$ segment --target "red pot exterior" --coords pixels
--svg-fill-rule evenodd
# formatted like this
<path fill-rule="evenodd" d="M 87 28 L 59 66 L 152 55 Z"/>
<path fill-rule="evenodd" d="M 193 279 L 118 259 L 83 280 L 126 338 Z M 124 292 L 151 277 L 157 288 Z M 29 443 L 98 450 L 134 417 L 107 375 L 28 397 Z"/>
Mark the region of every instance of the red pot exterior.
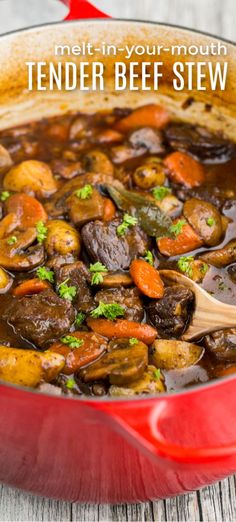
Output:
<path fill-rule="evenodd" d="M 207 485 L 236 471 L 236 382 L 234 377 L 178 394 L 121 401 L 83 400 L 49 396 L 6 385 L 0 383 L 0 481 L 44 496 L 73 501 L 101 503 L 138 502 L 179 495 Z M 94 14 L 94 8 L 85 0 L 62 0 L 69 8 L 67 19 Z M 25 80 L 19 76 L 19 86 L 9 71 L 18 71 L 15 64 L 7 73 L 3 67 L 4 78 L 0 87 L 0 100 L 16 86 L 21 92 Z M 219 103 L 235 101 L 233 74 L 232 81 L 227 92 L 219 97 Z M 160 28 L 166 41 L 173 40 L 176 29 Z M 152 27 L 148 25 L 143 34 L 148 35 Z M 235 73 L 234 58 L 232 54 L 231 67 Z M 73 35 L 73 24 L 68 29 Z M 26 40 L 25 50 L 30 48 Z M 100 12 L 94 15 L 106 16 Z M 13 84 L 9 90 L 10 78 Z M 220 122 L 222 129 L 223 121 L 221 117 Z M 23 48 L 17 44 L 17 50 Z"/>
<path fill-rule="evenodd" d="M 156 408 L 165 405 L 167 412 L 161 423 L 161 430 L 166 440 L 182 447 L 208 447 L 233 445 L 236 439 L 236 406 L 235 379 L 230 379 L 213 385 L 209 385 L 186 393 L 151 399 L 112 402 L 94 401 L 82 401 L 58 397 L 50 397 L 4 385 L 0 386 L 0 481 L 44 496 L 82 502 L 107 502 L 111 503 L 136 502 L 179 495 L 211 483 L 236 471 L 236 451 L 232 450 L 225 457 L 213 456 L 206 462 L 195 462 L 193 453 L 193 461 L 184 462 L 184 449 L 180 458 L 167 458 L 155 446 L 155 436 L 150 434 L 149 425 Z"/>

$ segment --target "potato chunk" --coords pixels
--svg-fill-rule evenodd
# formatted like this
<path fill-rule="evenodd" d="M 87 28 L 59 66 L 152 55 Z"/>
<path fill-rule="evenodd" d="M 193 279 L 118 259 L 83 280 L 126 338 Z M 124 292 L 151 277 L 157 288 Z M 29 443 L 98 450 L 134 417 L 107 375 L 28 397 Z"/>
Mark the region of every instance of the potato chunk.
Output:
<path fill-rule="evenodd" d="M 57 191 L 57 184 L 50 168 L 46 163 L 34 160 L 27 160 L 29 161 L 24 161 L 10 169 L 10 171 L 5 175 L 3 183 L 4 189 L 19 192 L 26 192 L 32 195 L 37 195 L 43 197 L 48 197 Z"/>
<path fill-rule="evenodd" d="M 72 227 L 69 223 L 61 220 L 52 220 L 47 223 L 47 227 L 48 231 L 47 233 L 47 237 L 45 241 L 45 246 L 47 253 L 51 256 L 57 254 L 62 255 L 66 255 L 71 254 L 78 255 L 80 251 L 80 242 L 79 235 L 76 229 Z"/>
<path fill-rule="evenodd" d="M 62 355 L 50 352 L 41 353 L 33 350 L 19 349 L 0 345 L 0 379 L 9 383 L 31 387 L 37 387 L 41 381 L 51 382 L 57 377 L 59 373 L 64 367 L 65 359 Z"/>
<path fill-rule="evenodd" d="M 151 351 L 151 362 L 158 368 L 168 370 L 179 369 L 186 368 L 195 364 L 201 359 L 204 353 L 204 348 L 188 342 L 162 339 L 157 339 L 153 344 Z"/>
<path fill-rule="evenodd" d="M 4 270 L 0 266 L 0 294 L 3 294 L 7 292 L 11 287 L 13 282 L 13 278 Z"/>
<path fill-rule="evenodd" d="M 100 173 L 113 176 L 114 168 L 111 162 L 106 154 L 99 150 L 92 150 L 94 151 L 90 151 L 84 156 L 83 161 L 83 163 L 84 167 L 87 172 Z"/>
<path fill-rule="evenodd" d="M 133 179 L 136 186 L 140 188 L 145 190 L 150 189 L 158 185 L 163 185 L 165 181 L 165 175 L 163 165 L 159 162 L 147 163 L 138 167 L 135 171 L 133 175 Z"/>

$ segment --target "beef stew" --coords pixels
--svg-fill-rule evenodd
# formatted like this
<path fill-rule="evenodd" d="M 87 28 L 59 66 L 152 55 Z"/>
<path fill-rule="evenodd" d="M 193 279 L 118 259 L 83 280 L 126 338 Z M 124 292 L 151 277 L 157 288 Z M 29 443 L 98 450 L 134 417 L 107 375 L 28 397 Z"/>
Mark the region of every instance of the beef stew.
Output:
<path fill-rule="evenodd" d="M 102 396 L 130 396 L 176 390 L 236 372 L 236 328 L 218 331 L 192 343 L 182 342 L 181 337 L 188 327 L 195 304 L 193 292 L 181 285 L 165 286 L 158 271 L 163 268 L 177 270 L 195 281 L 220 301 L 236 305 L 236 146 L 219 134 L 215 135 L 206 129 L 171 120 L 166 109 L 153 105 L 134 110 L 119 109 L 88 115 L 79 113 L 43 120 L 0 132 L 0 214 L 0 379 L 15 384 L 47 390 L 56 394 Z"/>

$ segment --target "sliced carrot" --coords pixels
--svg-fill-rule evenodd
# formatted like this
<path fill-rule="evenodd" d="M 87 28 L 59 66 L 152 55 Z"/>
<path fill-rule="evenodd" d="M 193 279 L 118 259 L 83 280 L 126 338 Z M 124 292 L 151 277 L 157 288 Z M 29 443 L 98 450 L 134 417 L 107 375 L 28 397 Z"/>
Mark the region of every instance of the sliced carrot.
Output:
<path fill-rule="evenodd" d="M 102 354 L 107 348 L 107 342 L 104 338 L 97 334 L 92 332 L 82 332 L 78 331 L 68 334 L 84 342 L 79 348 L 71 348 L 62 342 L 59 341 L 53 344 L 49 349 L 50 351 L 58 353 L 65 356 L 66 359 L 65 366 L 63 369 L 63 373 L 67 374 L 71 374 L 77 371 L 82 367 L 87 365 L 95 360 L 102 355 Z"/>
<path fill-rule="evenodd" d="M 157 330 L 149 325 L 131 321 L 126 320 L 122 320 L 112 321 L 104 319 L 97 319 L 89 318 L 87 321 L 88 326 L 95 332 L 101 335 L 110 339 L 114 337 L 117 338 L 136 338 L 148 345 L 152 344 L 157 336 Z"/>
<path fill-rule="evenodd" d="M 130 273 L 133 280 L 135 284 L 142 293 L 147 296 L 151 298 L 159 298 L 163 297 L 164 293 L 164 285 L 158 272 L 154 267 L 144 260 L 140 259 L 136 259 L 131 262 L 130 268 Z"/>
<path fill-rule="evenodd" d="M 102 131 L 96 136 L 96 141 L 99 143 L 103 144 L 107 144 L 111 143 L 118 142 L 122 141 L 124 138 L 124 136 L 119 132 L 113 129 L 106 129 Z"/>
<path fill-rule="evenodd" d="M 179 255 L 195 250 L 203 245 L 203 241 L 196 233 L 190 225 L 186 223 L 182 228 L 182 231 L 178 234 L 176 238 L 164 237 L 156 241 L 160 252 L 164 255 L 169 257 Z M 180 220 L 178 219 L 172 223 L 176 223 Z"/>
<path fill-rule="evenodd" d="M 46 281 L 42 281 L 36 278 L 34 278 L 25 281 L 19 284 L 12 292 L 14 296 L 18 297 L 22 297 L 26 295 L 31 295 L 40 293 L 45 290 L 49 288 L 50 288 L 50 284 Z"/>
<path fill-rule="evenodd" d="M 165 108 L 159 105 L 154 104 L 150 104 L 139 108 L 132 112 L 131 114 L 117 122 L 115 126 L 116 130 L 123 132 L 129 132 L 135 128 L 146 127 L 153 127 L 159 129 L 163 127 L 168 123 L 169 119 L 169 115 Z"/>
<path fill-rule="evenodd" d="M 133 282 L 131 276 L 127 273 L 122 272 L 120 273 L 107 273 L 109 274 L 103 276 L 103 281 L 100 285 L 104 288 L 120 288 L 121 286 L 126 287 L 132 286 Z"/>
<path fill-rule="evenodd" d="M 115 216 L 116 212 L 116 208 L 113 202 L 108 198 L 104 198 L 103 217 L 103 221 L 107 221 L 106 222 L 113 220 Z"/>
<path fill-rule="evenodd" d="M 165 158 L 164 163 L 168 170 L 170 179 L 177 184 L 181 184 L 189 188 L 195 187 L 201 185 L 205 180 L 205 171 L 202 165 L 197 161 L 188 155 L 182 152 L 176 152 L 172 153 Z"/>
<path fill-rule="evenodd" d="M 65 142 L 68 138 L 69 131 L 69 127 L 70 123 L 68 121 L 68 123 L 64 121 L 63 123 L 56 122 L 52 123 L 49 127 L 46 127 L 46 134 L 51 138 L 60 141 Z"/>
<path fill-rule="evenodd" d="M 35 198 L 23 193 L 15 194 L 10 196 L 6 202 L 6 209 L 8 213 L 15 213 L 18 218 L 19 222 L 19 226 L 23 228 L 28 228 L 32 227 L 39 221 L 47 222 L 47 215 L 42 204 Z"/>
<path fill-rule="evenodd" d="M 229 375 L 236 373 L 236 364 L 232 365 L 226 368 L 222 368 L 220 369 L 216 372 L 217 376 L 217 377 L 221 377 Z"/>

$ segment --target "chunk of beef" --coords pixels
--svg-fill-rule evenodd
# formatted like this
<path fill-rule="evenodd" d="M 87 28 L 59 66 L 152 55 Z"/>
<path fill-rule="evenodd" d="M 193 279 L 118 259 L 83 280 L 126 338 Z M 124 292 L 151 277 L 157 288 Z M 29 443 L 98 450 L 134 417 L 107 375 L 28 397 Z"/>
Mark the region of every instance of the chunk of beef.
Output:
<path fill-rule="evenodd" d="M 208 350 L 218 358 L 216 359 L 227 361 L 234 363 L 236 362 L 236 328 L 232 328 L 230 329 L 226 329 L 217 331 L 212 333 L 208 335 L 204 338 L 204 344 L 207 350 Z"/>
<path fill-rule="evenodd" d="M 98 190 L 93 189 L 91 196 L 87 199 L 81 199 L 76 196 L 76 194 L 72 194 L 67 200 L 68 212 L 70 219 L 78 228 L 90 221 L 98 219 L 102 219 L 104 210 L 104 199 Z"/>
<path fill-rule="evenodd" d="M 110 271 L 122 270 L 127 269 L 134 258 L 140 255 L 144 255 L 146 250 L 149 248 L 149 241 L 147 236 L 143 230 L 138 226 L 134 226 L 127 230 L 124 236 L 117 236 L 117 228 L 120 224 L 121 220 L 117 219 L 107 223 L 97 221 L 91 222 L 85 225 L 82 229 L 81 235 L 86 249 L 89 255 L 93 261 L 98 261 L 105 265 Z"/>
<path fill-rule="evenodd" d="M 174 285 L 166 288 L 163 298 L 156 300 L 152 300 L 147 306 L 147 312 L 152 323 L 157 329 L 159 334 L 164 337 L 178 337 L 183 334 L 189 321 L 190 320 L 194 302 L 194 296 L 191 290 L 182 285 Z"/>
<path fill-rule="evenodd" d="M 56 160 L 52 161 L 51 166 L 54 175 L 58 175 L 62 178 L 68 180 L 72 179 L 77 176 L 83 173 L 84 172 L 80 161 L 72 162 L 67 160 L 63 160 L 61 158 L 60 160 Z"/>
<path fill-rule="evenodd" d="M 140 294 L 137 288 L 127 288 L 122 287 L 118 288 L 111 288 L 106 290 L 102 290 L 97 293 L 95 297 L 95 302 L 97 303 L 101 302 L 110 304 L 111 303 L 117 303 L 121 305 L 125 310 L 125 318 L 129 320 L 138 322 L 142 321 L 144 315 L 142 302 L 140 298 Z"/>
<path fill-rule="evenodd" d="M 133 146 L 135 148 L 140 148 L 145 147 L 148 152 L 152 154 L 161 154 L 165 152 L 165 148 L 163 142 L 163 135 L 160 130 L 155 130 L 150 127 L 143 127 L 131 133 L 129 137 L 129 141 Z"/>
<path fill-rule="evenodd" d="M 55 270 L 56 279 L 57 285 L 59 285 L 68 279 L 68 286 L 75 286 L 77 290 L 76 296 L 74 299 L 73 303 L 77 310 L 81 311 L 86 313 L 92 310 L 94 307 L 93 297 L 90 289 L 91 275 L 88 269 L 83 262 L 79 261 L 78 262 L 61 266 Z"/>
<path fill-rule="evenodd" d="M 3 319 L 13 326 L 20 334 L 24 338 L 33 343 L 40 348 L 45 348 L 53 342 L 68 332 L 75 319 L 75 312 L 73 307 L 69 301 L 60 298 L 51 290 L 46 290 L 39 294 L 21 298 L 15 298 L 8 307 L 3 315 Z"/>
<path fill-rule="evenodd" d="M 165 130 L 166 137 L 170 145 L 175 149 L 189 152 L 202 162 L 207 163 L 224 163 L 236 155 L 236 148 L 234 144 L 218 134 L 214 134 L 205 128 L 183 123 L 171 123 Z"/>

